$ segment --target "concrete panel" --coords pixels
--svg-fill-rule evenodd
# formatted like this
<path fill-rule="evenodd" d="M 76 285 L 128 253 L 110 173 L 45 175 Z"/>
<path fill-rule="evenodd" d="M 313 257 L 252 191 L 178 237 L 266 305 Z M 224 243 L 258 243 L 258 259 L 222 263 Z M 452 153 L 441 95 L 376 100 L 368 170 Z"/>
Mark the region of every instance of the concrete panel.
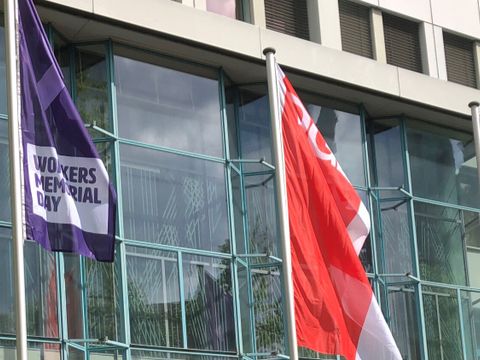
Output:
<path fill-rule="evenodd" d="M 328 47 L 335 49 L 342 50 L 340 22 L 339 15 L 338 1 L 326 0 L 317 0 L 319 17 L 320 30 L 321 44 Z"/>
<path fill-rule="evenodd" d="M 435 47 L 437 63 L 438 74 L 438 78 L 443 80 L 447 80 L 447 72 L 445 52 L 443 38 L 443 29 L 440 27 L 434 25 L 433 27 L 434 33 Z"/>
<path fill-rule="evenodd" d="M 127 23 L 135 26 L 194 41 L 200 42 L 206 45 L 217 47 L 245 55 L 259 57 L 261 53 L 259 41 L 259 27 L 212 13 L 181 5 L 172 1 L 142 0 L 142 6 L 131 6 L 131 0 L 95 0 L 94 5 L 95 14 Z"/>
<path fill-rule="evenodd" d="M 252 18 L 252 22 L 253 24 L 262 28 L 266 28 L 266 20 L 265 9 L 264 0 L 250 0 L 250 9 Z"/>
<path fill-rule="evenodd" d="M 432 22 L 431 12 L 430 7 L 430 1 L 428 0 L 379 0 L 379 6 L 384 9 L 397 13 L 401 16 L 402 15 L 415 19 L 427 22 Z M 454 3 L 454 1 L 448 0 L 438 0 L 445 2 L 450 2 Z"/>
<path fill-rule="evenodd" d="M 453 1 L 447 0 L 431 0 L 433 19 L 434 24 L 471 37 L 480 38 L 480 27 L 479 6 L 477 0 L 457 0 Z"/>
<path fill-rule="evenodd" d="M 93 1 L 95 0 L 45 0 L 46 3 L 50 3 L 57 4 L 65 6 L 67 6 L 80 10 L 88 12 L 93 12 L 93 5 L 94 7 Z"/>
<path fill-rule="evenodd" d="M 438 77 L 438 71 L 436 55 L 436 50 L 434 32 L 433 25 L 429 23 L 421 22 L 419 30 L 420 34 L 421 52 L 422 64 L 423 72 L 433 77 Z"/>
<path fill-rule="evenodd" d="M 380 10 L 373 7 L 370 11 L 371 30 L 372 36 L 372 43 L 373 47 L 374 59 L 382 63 L 387 63 L 385 43 L 384 35 L 383 20 L 382 14 Z"/>
<path fill-rule="evenodd" d="M 470 114 L 470 110 L 468 106 L 468 102 L 480 99 L 480 91 L 475 89 L 449 82 L 435 79 L 427 76 L 403 69 L 399 68 L 398 71 L 399 76 L 400 96 L 405 99 L 429 105 L 435 107 L 448 109 L 450 111 L 457 112 L 465 115 Z"/>
<path fill-rule="evenodd" d="M 399 91 L 398 87 L 396 67 L 379 63 L 374 60 L 345 52 L 340 51 L 285 35 L 268 30 L 261 30 L 261 41 L 262 47 L 274 46 L 277 51 L 277 59 L 279 63 L 285 66 L 296 68 L 322 76 L 351 84 L 351 85 L 369 87 L 381 92 L 393 95 L 398 95 Z"/>
<path fill-rule="evenodd" d="M 379 6 L 379 0 L 353 0 L 356 2 L 360 4 L 368 6 L 368 5 Z"/>

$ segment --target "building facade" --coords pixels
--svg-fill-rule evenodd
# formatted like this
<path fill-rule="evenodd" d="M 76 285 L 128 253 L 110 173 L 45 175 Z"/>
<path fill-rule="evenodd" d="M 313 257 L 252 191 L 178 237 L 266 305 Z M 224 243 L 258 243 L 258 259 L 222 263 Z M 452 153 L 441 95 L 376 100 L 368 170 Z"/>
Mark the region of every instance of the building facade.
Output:
<path fill-rule="evenodd" d="M 279 247 L 265 65 L 262 48 L 275 47 L 279 61 L 371 214 L 373 230 L 359 256 L 405 360 L 480 359 L 480 197 L 468 102 L 480 99 L 480 2 L 476 0 L 361 0 L 81 0 L 41 0 L 37 6 L 72 95 L 106 165 L 118 193 L 118 224 L 115 263 L 98 263 L 72 254 L 48 253 L 32 242 L 25 243 L 25 262 L 29 358 L 42 360 L 258 359 L 283 358 L 287 355 Z M 0 359 L 14 359 L 15 319 L 13 285 L 3 27 L 1 31 L 0 71 Z M 303 349 L 303 358 L 336 359 Z"/>

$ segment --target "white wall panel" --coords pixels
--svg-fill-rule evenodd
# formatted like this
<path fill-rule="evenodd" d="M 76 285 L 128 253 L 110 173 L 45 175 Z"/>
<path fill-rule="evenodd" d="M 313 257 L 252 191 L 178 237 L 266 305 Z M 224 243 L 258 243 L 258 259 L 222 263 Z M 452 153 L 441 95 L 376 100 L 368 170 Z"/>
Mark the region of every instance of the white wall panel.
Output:
<path fill-rule="evenodd" d="M 431 22 L 432 21 L 430 5 L 430 0 L 379 0 L 379 4 L 382 9 L 389 10 L 393 12 L 397 13 L 401 16 L 402 14 L 408 17 L 427 22 Z M 456 2 L 456 0 L 438 0 L 445 2 Z"/>
<path fill-rule="evenodd" d="M 433 19 L 433 24 L 476 38 L 480 38 L 480 21 L 478 0 L 431 0 Z"/>

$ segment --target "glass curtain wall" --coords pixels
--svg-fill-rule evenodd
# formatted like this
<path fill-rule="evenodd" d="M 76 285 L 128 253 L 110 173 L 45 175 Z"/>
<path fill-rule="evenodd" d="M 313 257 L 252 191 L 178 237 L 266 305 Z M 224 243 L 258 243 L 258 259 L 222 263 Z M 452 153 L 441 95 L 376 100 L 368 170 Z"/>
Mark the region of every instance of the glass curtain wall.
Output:
<path fill-rule="evenodd" d="M 50 33 L 67 85 L 107 167 L 118 194 L 118 225 L 115 263 L 97 263 L 75 255 L 48 253 L 32 242 L 25 245 L 25 263 L 29 356 L 33 359 L 230 359 L 262 359 L 285 353 L 286 342 L 281 261 L 279 249 L 268 102 L 265 85 L 236 85 L 221 70 L 108 42 L 70 44 L 54 31 Z M 480 280 L 479 275 L 480 242 L 478 190 L 472 135 L 432 125 L 427 122 L 399 117 L 368 119 L 362 107 L 300 91 L 301 98 L 372 215 L 372 231 L 359 255 L 404 358 L 411 359 L 476 359 L 480 351 Z M 6 109 L 0 100 L 0 168 L 0 202 L 0 254 L 0 312 L 0 360 L 13 357 L 15 337 Z M 301 357 L 331 359 L 309 351 L 301 348 Z M 0 71 L 4 72 L 4 47 L 0 45 Z M 5 94 L 5 77 L 0 75 L 0 93 Z"/>

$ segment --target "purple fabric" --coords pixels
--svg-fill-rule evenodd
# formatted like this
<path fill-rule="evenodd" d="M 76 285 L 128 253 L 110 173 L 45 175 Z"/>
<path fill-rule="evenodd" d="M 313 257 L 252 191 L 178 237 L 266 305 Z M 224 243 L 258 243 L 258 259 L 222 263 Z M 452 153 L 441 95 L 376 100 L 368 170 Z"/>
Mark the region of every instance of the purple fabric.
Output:
<path fill-rule="evenodd" d="M 114 255 L 116 204 L 116 194 L 109 180 L 103 164 L 99 161 L 100 157 L 64 84 L 63 78 L 32 0 L 19 0 L 20 66 L 21 88 L 21 118 L 23 149 L 23 160 L 25 195 L 25 217 L 27 237 L 40 243 L 44 248 L 54 251 L 73 252 L 101 261 L 113 261 Z M 59 171 L 41 170 L 42 159 L 56 165 Z M 55 154 L 51 156 L 42 155 L 43 151 Z"/>

